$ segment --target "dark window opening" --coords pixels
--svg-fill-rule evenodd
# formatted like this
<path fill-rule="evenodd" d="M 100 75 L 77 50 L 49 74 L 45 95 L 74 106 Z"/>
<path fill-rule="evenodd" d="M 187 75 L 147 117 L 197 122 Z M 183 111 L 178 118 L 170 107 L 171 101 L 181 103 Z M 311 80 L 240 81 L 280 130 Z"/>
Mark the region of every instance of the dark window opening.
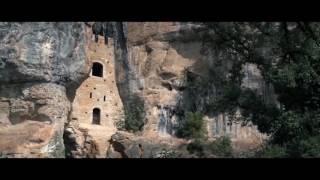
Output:
<path fill-rule="evenodd" d="M 100 123 L 100 115 L 101 113 L 99 108 L 94 108 L 93 111 L 93 115 L 92 124 L 96 124 L 99 125 Z"/>
<path fill-rule="evenodd" d="M 92 75 L 94 76 L 103 77 L 103 68 L 102 64 L 95 62 L 94 64 L 93 62 L 92 71 Z"/>
<path fill-rule="evenodd" d="M 90 98 L 92 98 L 92 93 L 90 93 Z"/>
<path fill-rule="evenodd" d="M 106 101 L 106 96 L 104 96 L 104 101 Z"/>

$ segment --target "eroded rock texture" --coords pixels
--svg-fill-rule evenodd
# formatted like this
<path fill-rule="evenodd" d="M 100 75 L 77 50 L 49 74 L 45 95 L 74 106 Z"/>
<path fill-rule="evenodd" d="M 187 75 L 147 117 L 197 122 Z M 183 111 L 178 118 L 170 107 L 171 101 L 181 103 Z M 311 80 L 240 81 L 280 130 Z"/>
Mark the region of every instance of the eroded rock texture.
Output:
<path fill-rule="evenodd" d="M 200 23 L 152 22 L 131 22 L 122 24 L 125 29 L 122 33 L 128 33 L 122 40 L 125 47 L 119 47 L 123 53 L 120 53 L 122 58 L 117 60 L 115 65 L 119 68 L 117 80 L 120 94 L 124 102 L 127 99 L 128 93 L 121 93 L 124 88 L 131 94 L 136 94 L 144 100 L 146 114 L 143 132 L 143 136 L 157 138 L 175 137 L 175 129 L 180 125 L 183 114 L 188 110 L 193 109 L 197 111 L 204 112 L 207 120 L 208 136 L 212 138 L 218 137 L 224 135 L 229 135 L 235 140 L 252 140 L 252 143 L 257 143 L 262 141 L 264 137 L 257 131 L 255 127 L 244 127 L 238 123 L 230 123 L 226 115 L 213 112 L 206 106 L 207 102 L 219 96 L 217 93 L 218 85 L 213 83 L 193 93 L 197 96 L 191 99 L 190 90 L 186 91 L 188 79 L 207 79 L 212 75 L 210 71 L 227 76 L 228 72 L 232 66 L 232 62 L 219 51 L 211 47 L 206 41 L 205 35 L 211 34 L 210 30 L 203 27 Z M 252 65 L 243 67 L 246 72 L 244 82 L 244 86 L 258 89 L 267 97 L 272 97 L 272 90 L 268 91 L 268 87 L 265 86 L 257 68 Z M 217 66 L 217 62 L 222 62 L 222 65 Z"/>
<path fill-rule="evenodd" d="M 220 74 L 226 75 L 232 66 L 231 62 L 218 51 L 208 45 L 205 36 L 211 32 L 199 23 L 155 22 L 124 22 L 52 23 L 0 23 L 0 152 L 3 157 L 65 157 L 80 158 L 84 157 L 95 158 L 99 157 L 120 158 L 181 157 L 190 157 L 179 148 L 188 142 L 176 137 L 176 130 L 184 120 L 184 113 L 191 109 L 203 112 L 207 121 L 208 137 L 212 139 L 225 135 L 230 135 L 233 141 L 245 141 L 250 144 L 260 144 L 264 137 L 253 127 L 243 127 L 239 124 L 230 122 L 227 115 L 212 112 L 205 104 L 220 95 L 216 92 L 219 87 L 215 84 L 193 92 L 188 87 L 188 79 L 207 79 L 210 75 L 210 71 Z M 135 134 L 124 132 L 121 123 L 123 111 L 129 112 L 132 106 L 130 100 L 133 96 L 140 98 L 144 104 L 144 110 L 145 114 L 141 131 Z M 272 102 L 272 87 L 266 86 L 260 74 L 255 66 L 249 64 L 242 68 L 247 72 L 243 81 L 243 86 L 256 89 Z M 96 79 L 90 82 L 90 70 L 93 62 L 100 62 L 104 68 L 102 79 Z M 100 124 L 92 124 L 93 110 L 97 105 L 103 117 Z M 197 94 L 194 98 L 190 100 L 190 93 Z M 222 62 L 222 66 L 217 66 L 217 61 Z M 97 82 L 101 85 L 96 86 Z"/>
<path fill-rule="evenodd" d="M 113 135 L 110 140 L 110 145 L 107 152 L 107 158 L 172 158 L 191 157 L 184 149 L 184 151 L 180 148 L 181 144 L 168 144 L 169 141 L 165 142 L 154 140 L 147 138 L 136 136 L 130 133 L 119 131 Z"/>
<path fill-rule="evenodd" d="M 64 124 L 67 120 L 70 112 L 70 103 L 73 99 L 75 90 L 86 77 L 89 69 L 86 59 L 86 54 L 85 47 L 86 43 L 85 34 L 85 23 L 66 23 L 42 22 L 8 23 L 2 22 L 0 25 L 0 58 L 0 104 L 1 108 L 0 113 L 0 151 L 3 157 L 64 157 L 64 149 L 63 136 Z"/>

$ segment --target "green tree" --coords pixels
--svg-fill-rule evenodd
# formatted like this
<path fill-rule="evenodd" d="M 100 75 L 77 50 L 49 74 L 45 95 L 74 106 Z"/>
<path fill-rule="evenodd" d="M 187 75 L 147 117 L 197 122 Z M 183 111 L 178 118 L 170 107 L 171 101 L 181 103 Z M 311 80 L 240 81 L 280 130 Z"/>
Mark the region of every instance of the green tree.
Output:
<path fill-rule="evenodd" d="M 223 136 L 208 144 L 208 148 L 212 154 L 216 155 L 220 157 L 231 157 L 232 155 L 232 147 L 230 138 L 225 136 Z"/>
<path fill-rule="evenodd" d="M 219 111 L 231 111 L 236 107 L 241 107 L 243 117 L 257 125 L 260 130 L 271 135 L 270 143 L 275 145 L 269 152 L 279 152 L 279 154 L 286 154 L 290 157 L 300 157 L 317 156 L 319 152 L 318 146 L 314 139 L 317 139 L 320 131 L 320 115 L 318 111 L 320 104 L 320 23 L 298 22 L 231 22 L 225 23 L 222 22 L 218 23 L 203 23 L 209 29 L 210 35 L 207 33 L 205 43 L 209 44 L 212 48 L 221 52 L 233 62 L 233 66 L 229 72 L 231 75 L 225 79 L 224 87 L 228 87 L 231 84 L 242 92 L 230 93 L 226 91 L 219 100 L 214 103 Z M 255 92 L 240 88 L 243 75 L 241 68 L 245 63 L 252 63 L 257 65 L 267 83 L 273 86 L 281 107 L 279 108 L 274 104 L 265 104 L 259 96 Z M 309 151 L 306 149 L 313 149 Z"/>
<path fill-rule="evenodd" d="M 129 131 L 138 132 L 136 131 L 141 131 L 143 127 L 145 122 L 144 121 L 145 114 L 144 109 L 144 103 L 142 99 L 138 96 L 131 96 L 129 100 L 125 103 L 129 103 L 127 104 L 127 108 L 125 110 L 125 129 Z"/>
<path fill-rule="evenodd" d="M 206 135 L 205 123 L 203 119 L 203 115 L 199 112 L 191 113 L 193 112 L 188 112 L 187 111 L 185 120 L 184 122 L 179 128 L 177 131 L 177 136 L 185 138 L 194 139 L 201 139 L 205 137 Z"/>
<path fill-rule="evenodd" d="M 217 139 L 213 141 L 207 141 L 203 139 L 194 139 L 189 145 L 188 143 L 187 149 L 190 153 L 195 154 L 200 157 L 212 157 L 212 156 L 216 157 L 220 157 L 224 158 L 228 157 L 232 157 L 232 148 L 231 141 L 229 137 L 224 136 Z"/>
<path fill-rule="evenodd" d="M 287 153 L 286 152 L 287 150 L 285 148 L 278 145 L 269 145 L 267 146 L 262 150 L 257 153 L 256 157 L 265 158 L 282 158 L 287 157 Z"/>

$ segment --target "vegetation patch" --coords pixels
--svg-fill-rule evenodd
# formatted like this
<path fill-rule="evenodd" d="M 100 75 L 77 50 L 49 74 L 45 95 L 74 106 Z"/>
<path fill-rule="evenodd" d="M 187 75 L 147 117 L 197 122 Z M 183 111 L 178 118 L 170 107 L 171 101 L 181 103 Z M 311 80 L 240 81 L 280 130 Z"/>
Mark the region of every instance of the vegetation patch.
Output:
<path fill-rule="evenodd" d="M 125 109 L 125 128 L 126 130 L 134 132 L 141 131 L 145 123 L 144 120 L 145 119 L 144 102 L 140 97 L 136 95 L 132 95 L 128 100 L 126 103 L 127 103 L 127 105 Z"/>

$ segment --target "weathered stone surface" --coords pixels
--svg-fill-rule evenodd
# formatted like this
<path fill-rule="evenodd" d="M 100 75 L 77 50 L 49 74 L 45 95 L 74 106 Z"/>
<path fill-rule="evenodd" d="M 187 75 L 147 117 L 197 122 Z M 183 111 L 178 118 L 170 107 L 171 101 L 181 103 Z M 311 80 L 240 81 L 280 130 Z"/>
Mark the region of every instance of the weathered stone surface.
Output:
<path fill-rule="evenodd" d="M 197 23 L 157 22 L 114 22 L 96 23 L 92 22 L 80 23 L 45 22 L 33 23 L 9 23 L 1 22 L 0 28 L 0 152 L 6 156 L 15 157 L 64 157 L 64 152 L 69 157 L 79 158 L 84 157 L 136 158 L 167 157 L 175 156 L 190 157 L 188 154 L 174 151 L 176 147 L 187 142 L 175 137 L 175 127 L 179 125 L 179 119 L 184 108 L 183 104 L 188 104 L 188 98 L 185 92 L 186 86 L 186 74 L 196 77 L 209 77 L 209 70 L 213 68 L 216 73 L 226 75 L 232 64 L 228 59 L 223 59 L 223 66 L 218 68 L 214 64 L 220 57 L 220 53 L 207 46 L 202 35 L 209 32 Z M 254 128 L 228 123 L 228 117 L 223 114 L 210 113 L 205 114 L 209 138 L 215 138 L 224 135 L 230 135 L 240 148 L 242 144 L 259 144 L 261 139 L 255 137 L 260 133 Z M 129 100 L 133 95 L 139 97 L 143 100 L 146 115 L 144 119 L 145 124 L 140 136 L 120 131 L 118 125 L 123 123 L 123 109 L 128 109 Z M 256 67 L 248 65 L 243 68 L 247 73 L 243 83 L 244 87 L 253 88 L 262 93 L 272 94 L 272 89 L 265 85 Z M 198 92 L 199 98 L 193 102 L 200 111 L 206 109 L 205 104 L 216 96 L 216 86 L 204 88 Z M 90 70 L 93 62 L 99 62 L 104 66 L 103 77 L 99 78 L 90 76 Z M 100 124 L 92 124 L 92 111 L 96 107 L 101 109 Z M 241 143 L 236 140 L 245 140 Z"/>
<path fill-rule="evenodd" d="M 88 74 L 89 67 L 87 63 L 85 45 L 86 47 L 85 27 L 85 23 L 70 23 L 38 22 L 10 23 L 0 22 L 0 29 L 1 33 L 0 40 L 0 106 L 2 107 L 0 113 L 0 145 L 0 151 L 3 156 L 16 157 L 64 157 L 64 151 L 63 136 L 64 124 L 67 120 L 70 110 L 70 102 L 73 98 L 75 90 Z"/>
<path fill-rule="evenodd" d="M 144 127 L 142 136 L 157 139 L 161 139 L 170 137 L 174 138 L 175 127 L 179 125 L 179 113 L 184 110 L 185 106 L 180 104 L 188 104 L 188 96 L 185 91 L 186 85 L 186 72 L 196 77 L 208 77 L 209 73 L 212 69 L 217 73 L 227 75 L 228 71 L 232 66 L 232 62 L 225 57 L 221 58 L 221 52 L 217 52 L 203 41 L 207 40 L 201 35 L 211 33 L 206 29 L 197 23 L 153 22 L 130 22 L 126 23 L 120 23 L 122 28 L 114 28 L 118 31 L 115 35 L 115 44 L 123 44 L 123 46 L 116 46 L 116 77 L 119 93 L 126 109 L 126 101 L 131 94 L 137 95 L 144 100 L 146 114 Z M 226 135 L 231 137 L 235 142 L 240 141 L 256 143 L 262 143 L 265 137 L 258 132 L 255 127 L 242 126 L 238 124 L 229 122 L 229 117 L 222 114 L 216 114 L 207 110 L 206 103 L 216 97 L 215 86 L 202 89 L 196 101 L 191 104 L 195 104 L 198 110 L 205 110 L 210 112 L 206 114 L 208 137 L 213 139 L 217 137 Z M 266 93 L 265 96 L 271 96 L 272 91 L 264 91 L 263 81 L 260 74 L 256 72 L 252 66 L 244 66 L 244 70 L 248 72 L 245 76 L 245 85 L 256 88 Z M 216 67 L 215 63 L 222 60 L 222 66 Z M 122 38 L 118 37 L 123 34 Z"/>
<path fill-rule="evenodd" d="M 104 36 L 98 36 L 96 43 L 96 38 L 89 38 L 94 36 L 91 31 L 88 31 L 87 36 L 88 36 L 87 47 L 87 57 L 91 68 L 93 63 L 98 63 L 102 65 L 102 77 L 94 76 L 91 71 L 88 78 L 81 83 L 80 87 L 76 90 L 76 94 L 72 106 L 72 111 L 70 117 L 71 122 L 66 127 L 65 138 L 67 149 L 67 157 L 90 157 L 101 158 L 105 157 L 109 143 L 108 142 L 112 134 L 116 132 L 117 128 L 122 128 L 118 126 L 123 120 L 123 106 L 118 91 L 115 80 L 115 70 L 114 46 L 113 39 L 109 38 L 107 43 L 103 37 Z M 93 122 L 93 109 L 97 108 L 100 110 L 100 114 L 98 122 Z M 89 149 L 95 149 L 93 153 Z M 71 131 L 67 129 L 74 129 Z"/>
<path fill-rule="evenodd" d="M 2 65 L 1 69 L 0 82 L 4 83 L 21 82 L 55 82 L 61 84 L 67 84 L 72 82 L 77 83 L 80 81 L 87 72 L 85 68 L 86 64 L 85 54 L 84 23 L 48 23 L 44 22 L 24 23 L 6 23 L 2 22 L 0 26 L 2 34 L 0 41 L 1 51 L 0 53 Z"/>
<path fill-rule="evenodd" d="M 97 137 L 89 134 L 89 129 L 79 127 L 78 123 L 75 121 L 73 121 L 69 123 L 64 132 L 64 138 L 66 147 L 66 151 L 65 151 L 67 159 L 68 158 L 95 158 L 99 157 L 99 146 L 104 145 L 98 142 L 97 141 Z"/>
<path fill-rule="evenodd" d="M 100 124 L 103 126 L 107 126 L 110 127 L 115 126 L 116 122 L 120 120 L 122 112 L 122 102 L 119 96 L 118 91 L 115 80 L 114 65 L 114 54 L 113 43 L 111 39 L 106 46 L 104 39 L 100 36 L 98 43 L 91 39 L 88 43 L 88 53 L 87 57 L 90 63 L 90 68 L 93 63 L 98 63 L 102 65 L 102 77 L 94 76 L 91 71 L 89 76 L 80 86 L 76 91 L 76 95 L 72 105 L 73 112 L 72 110 L 71 118 L 76 119 L 81 123 L 92 124 L 92 112 L 94 108 L 99 108 L 101 112 Z"/>
<path fill-rule="evenodd" d="M 66 95 L 65 87 L 51 83 L 29 84 L 25 84 L 1 86 L 0 93 L 2 96 L 7 91 L 16 92 L 19 96 L 7 96 L 9 103 L 9 111 L 6 112 L 9 120 L 6 124 L 1 125 L 1 130 L 2 134 L 0 137 L 0 142 L 5 143 L 0 147 L 0 151 L 4 151 L 13 154 L 15 153 L 28 155 L 29 151 L 39 151 L 39 154 L 35 154 L 36 156 L 51 157 L 55 157 L 55 151 L 63 151 L 63 141 L 62 136 L 64 124 L 67 120 L 67 117 L 70 110 L 70 103 Z M 22 133 L 19 133 L 19 128 L 23 129 L 24 132 L 33 134 L 41 133 L 41 139 L 36 140 Z M 47 127 L 45 130 L 38 129 L 34 129 L 35 125 Z M 40 143 L 36 146 L 23 146 L 31 142 L 35 144 Z M 11 133 L 16 135 L 13 137 L 17 140 L 10 140 L 10 135 Z M 63 157 L 63 152 L 58 154 L 60 158 Z M 13 148 L 6 148 L 8 142 L 8 146 Z M 41 99 L 42 103 L 38 103 Z M 44 134 L 41 132 L 49 132 Z M 16 144 L 12 146 L 9 144 Z"/>
<path fill-rule="evenodd" d="M 109 148 L 107 152 L 107 157 L 110 158 L 166 158 L 187 157 L 182 155 L 182 152 L 179 152 L 178 146 L 184 143 L 180 142 L 176 141 L 173 145 L 169 145 L 167 142 L 155 141 L 147 137 L 143 137 L 132 134 L 125 132 L 119 131 L 112 135 L 110 140 L 110 144 Z"/>

